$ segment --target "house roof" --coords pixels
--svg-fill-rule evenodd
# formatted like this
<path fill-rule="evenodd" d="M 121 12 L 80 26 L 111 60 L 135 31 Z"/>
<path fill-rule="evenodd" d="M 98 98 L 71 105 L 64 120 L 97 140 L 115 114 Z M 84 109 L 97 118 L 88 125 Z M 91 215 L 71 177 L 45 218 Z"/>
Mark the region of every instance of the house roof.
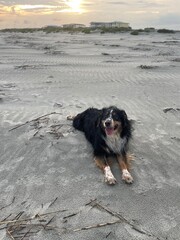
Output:
<path fill-rule="evenodd" d="M 92 22 L 89 24 L 107 24 L 118 23 L 129 24 L 129 23 L 118 21 L 115 21 L 111 22 Z"/>

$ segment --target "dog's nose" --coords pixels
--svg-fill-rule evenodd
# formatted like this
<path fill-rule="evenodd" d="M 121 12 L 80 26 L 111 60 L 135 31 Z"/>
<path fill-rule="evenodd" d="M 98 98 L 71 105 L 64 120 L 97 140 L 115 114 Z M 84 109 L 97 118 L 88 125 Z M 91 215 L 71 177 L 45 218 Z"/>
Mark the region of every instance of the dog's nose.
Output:
<path fill-rule="evenodd" d="M 110 127 L 111 123 L 111 120 L 106 120 L 105 122 L 105 126 L 108 127 Z"/>

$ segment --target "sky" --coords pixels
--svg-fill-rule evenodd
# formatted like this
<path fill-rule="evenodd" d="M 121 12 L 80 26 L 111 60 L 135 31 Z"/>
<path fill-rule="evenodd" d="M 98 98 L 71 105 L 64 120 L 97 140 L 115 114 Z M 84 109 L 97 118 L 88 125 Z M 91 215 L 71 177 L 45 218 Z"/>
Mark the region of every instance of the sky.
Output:
<path fill-rule="evenodd" d="M 91 21 L 104 21 L 102 22 L 120 21 L 129 23 L 132 28 L 143 28 L 147 27 L 164 28 L 180 30 L 180 0 L 107 0 L 102 1 L 100 0 L 6 0 L 2 1 L 0 0 L 0 29 L 8 28 L 39 27 L 50 25 L 61 25 L 71 23 L 77 23 L 84 24 L 88 26 Z"/>

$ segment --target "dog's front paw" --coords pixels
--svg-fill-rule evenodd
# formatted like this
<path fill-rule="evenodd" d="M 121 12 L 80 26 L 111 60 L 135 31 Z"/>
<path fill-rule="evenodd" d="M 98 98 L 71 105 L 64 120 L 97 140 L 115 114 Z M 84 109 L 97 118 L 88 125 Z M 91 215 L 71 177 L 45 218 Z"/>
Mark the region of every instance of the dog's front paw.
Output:
<path fill-rule="evenodd" d="M 122 172 L 122 180 L 126 181 L 125 182 L 130 184 L 133 183 L 133 178 L 130 173 L 129 173 L 127 169 L 124 169 Z"/>
<path fill-rule="evenodd" d="M 105 178 L 105 182 L 111 185 L 117 184 L 115 183 L 117 182 L 111 171 L 110 167 L 108 166 L 107 165 L 104 169 Z"/>
<path fill-rule="evenodd" d="M 110 176 L 106 177 L 105 178 L 105 182 L 109 184 L 110 185 L 115 185 L 117 181 L 116 180 L 114 177 L 115 176 L 109 177 Z"/>

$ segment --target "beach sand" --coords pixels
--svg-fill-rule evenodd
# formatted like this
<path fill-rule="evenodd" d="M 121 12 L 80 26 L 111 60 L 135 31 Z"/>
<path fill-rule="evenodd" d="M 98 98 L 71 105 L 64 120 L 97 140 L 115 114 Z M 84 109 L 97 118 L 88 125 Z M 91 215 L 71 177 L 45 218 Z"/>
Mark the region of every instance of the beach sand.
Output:
<path fill-rule="evenodd" d="M 162 239 L 175 240 L 180 239 L 180 156 L 179 150 L 180 136 L 180 33 L 170 34 L 164 34 L 152 33 L 133 36 L 128 33 L 114 34 L 70 34 L 66 33 L 48 34 L 38 32 L 36 33 L 1 33 L 0 38 L 0 187 L 0 239 L 15 239 L 54 240 L 58 239 L 69 240 L 119 239 L 128 240 L 132 239 L 149 240 Z M 123 182 L 117 164 L 113 164 L 113 172 L 118 182 L 115 186 L 108 186 L 104 181 L 102 173 L 94 164 L 91 147 L 86 141 L 82 133 L 74 130 L 71 126 L 72 122 L 66 119 L 67 115 L 74 115 L 90 107 L 102 107 L 114 105 L 125 110 L 134 124 L 133 138 L 131 142 L 130 151 L 134 156 L 131 170 L 134 180 L 133 185 L 128 185 Z"/>

